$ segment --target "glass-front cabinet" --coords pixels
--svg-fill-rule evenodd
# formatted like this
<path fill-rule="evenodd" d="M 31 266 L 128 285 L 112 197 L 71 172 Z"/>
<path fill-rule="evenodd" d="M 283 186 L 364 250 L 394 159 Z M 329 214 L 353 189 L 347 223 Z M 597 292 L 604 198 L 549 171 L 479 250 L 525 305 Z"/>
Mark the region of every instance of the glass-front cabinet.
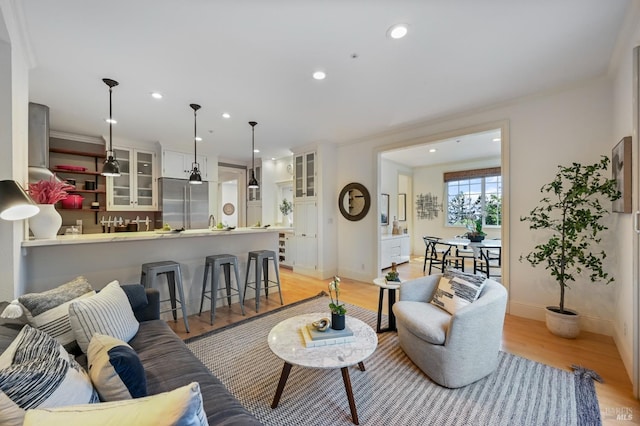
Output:
<path fill-rule="evenodd" d="M 120 165 L 121 176 L 107 178 L 107 209 L 118 211 L 131 210 L 152 211 L 157 210 L 157 201 L 156 180 L 154 164 L 156 155 L 154 152 L 127 148 L 114 148 L 114 153 Z"/>
<path fill-rule="evenodd" d="M 294 181 L 295 183 L 294 194 L 296 198 L 309 197 L 316 197 L 316 177 L 317 173 L 316 168 L 316 152 L 309 152 L 294 156 Z"/>

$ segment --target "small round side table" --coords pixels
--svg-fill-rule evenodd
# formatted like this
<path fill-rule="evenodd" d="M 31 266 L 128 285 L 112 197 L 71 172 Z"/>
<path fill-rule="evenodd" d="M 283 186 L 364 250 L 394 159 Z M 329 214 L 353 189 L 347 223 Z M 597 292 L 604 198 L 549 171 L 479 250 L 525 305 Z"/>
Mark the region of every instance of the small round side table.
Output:
<path fill-rule="evenodd" d="M 380 333 L 388 331 L 396 331 L 396 320 L 393 312 L 392 307 L 396 299 L 396 292 L 400 287 L 402 280 L 399 282 L 387 282 L 384 277 L 378 277 L 373 280 L 373 283 L 380 288 L 379 293 L 379 298 L 376 333 Z M 383 329 L 381 325 L 382 310 L 384 294 L 384 290 L 388 290 L 388 327 Z"/>

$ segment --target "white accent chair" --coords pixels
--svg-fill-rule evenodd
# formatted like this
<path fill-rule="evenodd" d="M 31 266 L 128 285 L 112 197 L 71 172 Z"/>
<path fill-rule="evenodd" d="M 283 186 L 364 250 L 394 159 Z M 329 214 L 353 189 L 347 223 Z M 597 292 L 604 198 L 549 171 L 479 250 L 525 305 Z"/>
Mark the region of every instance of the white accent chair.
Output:
<path fill-rule="evenodd" d="M 400 290 L 400 300 L 394 304 L 393 311 L 395 315 L 400 346 L 410 359 L 435 382 L 447 388 L 458 388 L 474 382 L 492 373 L 497 368 L 507 301 L 507 292 L 503 285 L 491 279 L 487 280 L 477 300 L 458 310 L 454 316 L 430 303 L 437 287 L 441 274 L 422 277 L 402 283 Z"/>

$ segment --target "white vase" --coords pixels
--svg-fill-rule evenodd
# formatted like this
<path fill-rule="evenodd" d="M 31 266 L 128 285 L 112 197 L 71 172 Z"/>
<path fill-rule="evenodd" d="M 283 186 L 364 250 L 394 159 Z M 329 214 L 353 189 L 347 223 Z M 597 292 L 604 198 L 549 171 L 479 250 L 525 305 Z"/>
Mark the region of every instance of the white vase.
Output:
<path fill-rule="evenodd" d="M 33 234 L 36 239 L 51 239 L 55 238 L 62 224 L 62 218 L 53 204 L 38 204 L 40 211 L 38 214 L 29 219 L 29 226 Z"/>

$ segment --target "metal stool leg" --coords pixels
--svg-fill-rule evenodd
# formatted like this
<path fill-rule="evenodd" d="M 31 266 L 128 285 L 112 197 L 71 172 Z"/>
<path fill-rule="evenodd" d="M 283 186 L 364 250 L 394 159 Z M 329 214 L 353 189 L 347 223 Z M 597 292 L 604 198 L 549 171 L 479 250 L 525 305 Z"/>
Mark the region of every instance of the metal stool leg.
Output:
<path fill-rule="evenodd" d="M 240 301 L 240 305 L 243 316 L 245 315 L 244 304 L 244 296 L 242 292 L 241 293 L 240 284 L 238 267 L 238 263 L 237 261 L 233 263 L 234 267 L 234 270 L 235 274 L 236 284 L 238 288 L 238 293 Z"/>
<path fill-rule="evenodd" d="M 251 263 L 251 256 L 248 257 L 246 272 L 244 284 L 243 297 L 243 302 L 246 298 L 246 292 L 249 282 L 248 284 L 248 279 L 250 271 Z"/>
<path fill-rule="evenodd" d="M 170 295 L 170 300 L 174 322 L 177 322 L 177 318 L 176 295 L 176 278 L 174 272 L 166 272 L 165 275 L 167 279 L 168 286 Z"/>
<path fill-rule="evenodd" d="M 277 257 L 274 257 L 274 261 L 273 261 L 278 289 L 281 305 L 284 305 L 281 290 L 279 272 L 279 265 Z"/>
<path fill-rule="evenodd" d="M 226 290 L 228 306 L 231 307 L 231 283 L 230 266 L 232 266 L 228 263 L 222 264 L 223 268 L 225 277 L 226 286 Z"/>
<path fill-rule="evenodd" d="M 219 289 L 219 279 L 218 281 L 220 271 L 218 263 L 214 263 L 214 264 L 211 270 L 211 299 L 210 324 L 213 325 L 216 310 L 218 289 Z"/>
<path fill-rule="evenodd" d="M 269 287 L 269 259 L 270 258 L 266 257 L 262 259 L 262 267 L 264 283 L 265 291 L 265 295 L 266 299 L 268 299 Z"/>
<path fill-rule="evenodd" d="M 256 257 L 255 262 L 255 281 L 256 299 L 255 297 L 256 303 L 256 312 L 259 312 L 260 298 L 261 292 L 261 288 L 262 266 L 261 261 L 260 263 Z"/>
<path fill-rule="evenodd" d="M 172 274 L 174 274 L 174 284 L 177 285 L 178 292 L 180 299 L 180 303 L 182 311 L 183 319 L 187 333 L 191 332 L 190 330 L 188 322 L 188 317 L 187 310 L 185 304 L 185 299 L 183 289 L 182 276 L 180 267 L 178 265 L 177 272 Z M 174 318 L 177 314 L 174 310 Z M 175 294 L 175 288 L 174 291 Z"/>
<path fill-rule="evenodd" d="M 199 313 L 199 317 L 201 314 L 203 309 L 203 305 L 205 297 L 207 282 L 207 277 L 209 270 L 210 266 L 208 262 L 205 263 L 205 268 L 204 272 L 203 277 L 202 291 L 200 308 Z"/>

